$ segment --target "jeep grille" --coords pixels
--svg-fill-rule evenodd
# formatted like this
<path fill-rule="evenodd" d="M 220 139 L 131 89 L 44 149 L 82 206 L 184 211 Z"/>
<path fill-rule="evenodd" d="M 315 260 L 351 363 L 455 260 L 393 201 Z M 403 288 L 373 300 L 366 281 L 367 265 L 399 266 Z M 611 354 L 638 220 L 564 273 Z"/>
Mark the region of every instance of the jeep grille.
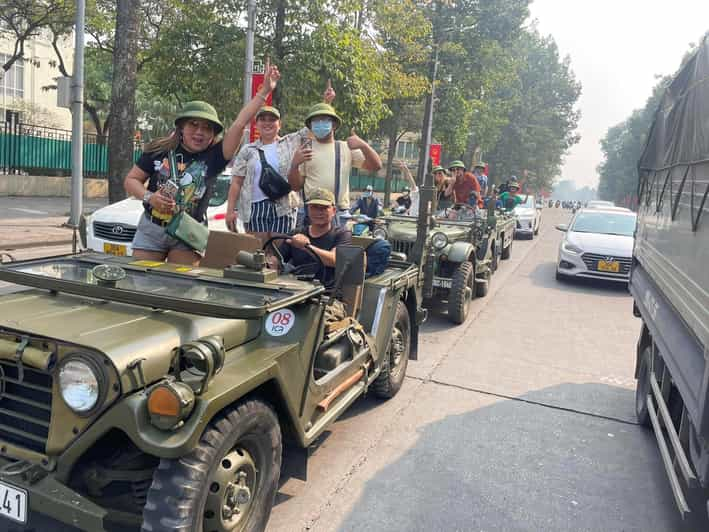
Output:
<path fill-rule="evenodd" d="M 51 415 L 52 391 L 52 376 L 48 373 L 25 366 L 20 370 L 16 362 L 4 360 L 0 360 L 0 439 L 13 444 L 41 453 L 45 453 L 49 430 Z"/>
<path fill-rule="evenodd" d="M 400 252 L 406 254 L 406 256 L 410 258 L 411 252 L 413 248 L 414 243 L 406 241 L 390 240 L 392 247 L 392 251 L 396 252 Z"/>

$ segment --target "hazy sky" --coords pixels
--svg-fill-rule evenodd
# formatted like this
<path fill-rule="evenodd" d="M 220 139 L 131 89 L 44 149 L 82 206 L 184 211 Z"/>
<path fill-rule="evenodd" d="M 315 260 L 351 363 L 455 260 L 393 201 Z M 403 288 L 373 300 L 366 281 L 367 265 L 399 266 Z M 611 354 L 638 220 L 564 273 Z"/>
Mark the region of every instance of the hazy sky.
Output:
<path fill-rule="evenodd" d="M 571 149 L 562 171 L 562 179 L 572 179 L 580 186 L 589 185 L 596 187 L 598 179 L 596 168 L 602 158 L 599 142 L 609 128 L 628 117 L 632 110 L 643 107 L 656 81 L 655 74 L 672 74 L 678 67 L 683 55 L 709 28 L 709 0 L 533 0 L 531 7 L 532 18 L 537 19 L 540 33 L 552 35 L 560 48 L 561 55 L 570 55 L 572 68 L 582 85 L 582 94 L 578 102 L 582 115 L 578 130 L 582 140 Z"/>

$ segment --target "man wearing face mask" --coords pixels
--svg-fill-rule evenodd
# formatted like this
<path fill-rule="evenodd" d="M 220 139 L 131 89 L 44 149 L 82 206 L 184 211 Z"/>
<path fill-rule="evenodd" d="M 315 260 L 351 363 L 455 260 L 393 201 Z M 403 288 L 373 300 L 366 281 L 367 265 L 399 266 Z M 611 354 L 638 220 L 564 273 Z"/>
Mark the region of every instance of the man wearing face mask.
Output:
<path fill-rule="evenodd" d="M 355 205 L 351 209 L 351 213 L 353 214 L 358 211 L 363 214 L 373 219 L 377 217 L 380 209 L 379 203 L 373 192 L 373 188 L 371 185 L 367 185 L 362 197 L 359 198 Z"/>
<path fill-rule="evenodd" d="M 334 133 L 341 124 L 341 120 L 332 106 L 326 103 L 318 103 L 311 108 L 304 122 L 314 137 L 312 149 L 305 148 L 298 151 L 294 156 L 288 176 L 288 180 L 293 190 L 298 191 L 303 190 L 307 198 L 316 188 L 323 188 L 330 191 L 335 195 L 338 214 L 335 219 L 336 225 L 343 225 L 338 213 L 348 210 L 350 205 L 349 190 L 349 178 L 352 167 L 374 172 L 378 171 L 382 165 L 379 155 L 363 140 L 352 131 L 346 142 L 335 141 Z"/>

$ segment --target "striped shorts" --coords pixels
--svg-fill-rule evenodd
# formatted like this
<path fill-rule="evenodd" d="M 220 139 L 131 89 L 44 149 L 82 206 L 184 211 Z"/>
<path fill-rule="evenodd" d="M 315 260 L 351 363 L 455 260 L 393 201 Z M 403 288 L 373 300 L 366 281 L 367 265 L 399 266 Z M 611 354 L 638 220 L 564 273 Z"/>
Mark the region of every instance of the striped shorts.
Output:
<path fill-rule="evenodd" d="M 277 215 L 275 203 L 269 200 L 262 200 L 251 205 L 251 216 L 249 221 L 246 225 L 246 230 L 250 232 L 271 233 L 288 233 L 295 228 L 296 218 L 296 208 L 289 215 L 279 216 Z"/>

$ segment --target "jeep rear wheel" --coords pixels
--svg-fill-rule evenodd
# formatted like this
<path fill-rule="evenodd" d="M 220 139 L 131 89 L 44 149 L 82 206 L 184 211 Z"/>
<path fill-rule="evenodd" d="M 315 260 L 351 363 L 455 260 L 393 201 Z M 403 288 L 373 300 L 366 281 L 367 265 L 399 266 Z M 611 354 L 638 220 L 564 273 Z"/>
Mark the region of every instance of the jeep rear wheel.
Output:
<path fill-rule="evenodd" d="M 274 502 L 280 473 L 282 449 L 281 433 L 276 414 L 266 403 L 256 400 L 248 400 L 228 409 L 208 425 L 200 440 L 191 453 L 179 459 L 162 459 L 154 474 L 143 513 L 142 532 L 171 531 L 240 532 L 245 531 L 254 532 L 264 530 Z"/>
<path fill-rule="evenodd" d="M 508 245 L 508 246 L 502 248 L 501 253 L 501 258 L 502 260 L 506 260 L 510 259 L 511 255 L 511 250 L 513 239 L 511 239 L 509 244 Z"/>
<path fill-rule="evenodd" d="M 403 383 L 410 353 L 410 343 L 411 333 L 409 313 L 403 301 L 399 300 L 397 304 L 396 315 L 388 350 L 382 362 L 381 372 L 372 385 L 375 394 L 380 398 L 388 399 L 396 395 Z"/>
<path fill-rule="evenodd" d="M 469 306 L 475 290 L 474 267 L 471 262 L 467 261 L 460 264 L 455 271 L 452 277 L 452 282 L 448 300 L 448 311 L 449 319 L 455 323 L 460 324 L 464 323 L 467 317 Z"/>

